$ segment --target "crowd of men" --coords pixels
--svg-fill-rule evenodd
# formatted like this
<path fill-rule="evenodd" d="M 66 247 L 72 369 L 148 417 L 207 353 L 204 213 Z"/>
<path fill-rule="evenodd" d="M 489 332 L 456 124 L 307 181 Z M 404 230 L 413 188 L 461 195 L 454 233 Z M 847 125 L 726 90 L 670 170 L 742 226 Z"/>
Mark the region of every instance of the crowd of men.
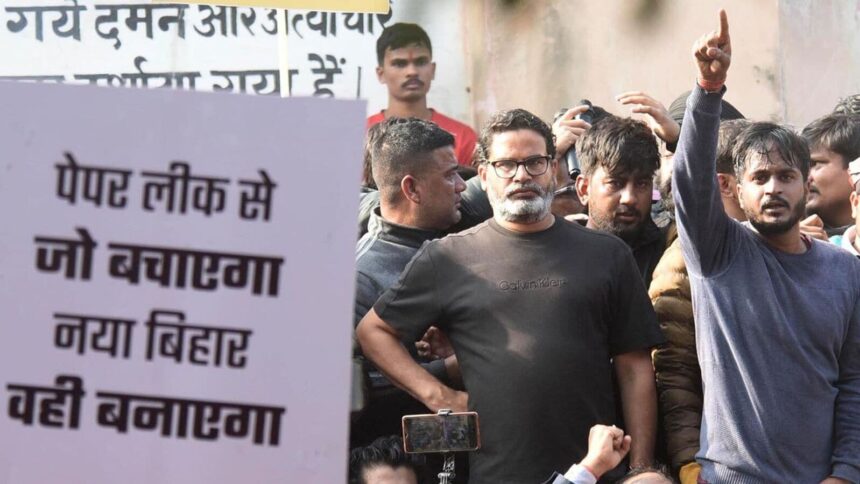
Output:
<path fill-rule="evenodd" d="M 724 100 L 732 51 L 727 16 L 721 11 L 719 27 L 694 43 L 695 83 L 668 108 L 644 92 L 622 93 L 617 100 L 648 119 L 646 123 L 583 104 L 562 112 L 551 125 L 524 109 L 503 110 L 490 116 L 479 133 L 427 106 L 427 95 L 436 70 L 429 37 L 418 25 L 401 23 L 386 28 L 377 41 L 378 79 L 388 87 L 389 107 L 369 118 L 356 259 L 355 352 L 362 364 L 364 407 L 353 413 L 351 428 L 351 479 L 358 483 L 412 483 L 432 480 L 420 468 L 440 465 L 431 455 L 418 460 L 402 453 L 401 416 L 412 414 L 476 411 L 480 418 L 481 449 L 468 453 L 468 475 L 461 471 L 458 483 L 511 483 L 680 482 L 684 483 L 860 483 L 860 176 L 860 95 L 847 96 L 836 108 L 799 131 L 778 124 L 745 119 L 739 110 Z M 575 152 L 578 170 L 564 160 Z"/>

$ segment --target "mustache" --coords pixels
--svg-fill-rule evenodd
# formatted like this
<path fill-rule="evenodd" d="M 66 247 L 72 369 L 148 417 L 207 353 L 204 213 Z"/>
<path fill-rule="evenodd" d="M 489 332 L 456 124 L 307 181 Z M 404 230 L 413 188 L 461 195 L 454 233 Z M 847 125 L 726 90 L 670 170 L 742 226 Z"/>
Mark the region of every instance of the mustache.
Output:
<path fill-rule="evenodd" d="M 507 188 L 504 193 L 505 197 L 508 197 L 512 195 L 516 192 L 525 191 L 532 191 L 536 193 L 541 197 L 546 197 L 546 191 L 543 187 L 536 183 L 532 182 L 528 182 L 522 184 L 512 185 Z"/>
<path fill-rule="evenodd" d="M 808 187 L 808 191 L 811 193 L 819 194 L 820 196 L 820 190 L 814 185 L 810 184 Z"/>
<path fill-rule="evenodd" d="M 424 86 L 424 82 L 419 79 L 411 79 L 404 82 L 401 86 L 401 87 L 405 87 L 408 85 L 415 84 L 419 86 Z"/>
<path fill-rule="evenodd" d="M 616 211 L 616 215 L 634 215 L 641 218 L 642 214 L 637 209 L 624 205 L 620 205 Z"/>
<path fill-rule="evenodd" d="M 766 198 L 761 205 L 762 209 L 765 209 L 775 207 L 780 207 L 789 208 L 790 204 L 784 198 L 777 196 Z"/>

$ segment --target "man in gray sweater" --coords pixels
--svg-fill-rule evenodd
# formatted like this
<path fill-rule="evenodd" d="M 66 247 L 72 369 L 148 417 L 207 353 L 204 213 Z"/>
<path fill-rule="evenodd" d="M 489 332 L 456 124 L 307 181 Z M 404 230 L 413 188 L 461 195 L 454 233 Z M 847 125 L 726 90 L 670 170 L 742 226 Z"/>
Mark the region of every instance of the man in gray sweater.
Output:
<path fill-rule="evenodd" d="M 697 40 L 693 50 L 698 69 L 698 84 L 689 98 L 674 167 L 673 183 L 679 233 L 691 281 L 697 333 L 697 348 L 704 385 L 704 407 L 700 450 L 696 457 L 703 468 L 699 479 L 712 483 L 763 483 L 768 482 L 825 483 L 860 482 L 860 262 L 844 251 L 802 235 L 798 223 L 804 214 L 810 153 L 797 133 L 770 123 L 754 123 L 741 134 L 734 149 L 740 203 L 750 221 L 746 225 L 731 220 L 722 209 L 715 173 L 715 159 L 721 102 L 731 53 L 726 12 L 721 12 L 720 29 Z"/>

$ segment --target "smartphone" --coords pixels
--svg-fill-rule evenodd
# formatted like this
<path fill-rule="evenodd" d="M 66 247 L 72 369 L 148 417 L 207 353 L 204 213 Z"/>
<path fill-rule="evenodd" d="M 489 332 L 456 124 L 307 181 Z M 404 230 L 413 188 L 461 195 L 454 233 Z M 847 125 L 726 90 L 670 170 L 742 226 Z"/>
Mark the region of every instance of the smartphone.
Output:
<path fill-rule="evenodd" d="M 480 435 L 478 415 L 476 412 L 464 412 L 442 415 L 437 414 L 415 415 L 407 415 L 402 417 L 404 450 L 408 453 L 434 453 L 447 452 L 474 451 L 480 448 Z"/>
<path fill-rule="evenodd" d="M 581 165 L 577 158 L 575 147 L 571 147 L 565 156 L 568 171 L 572 179 L 575 180 L 581 172 Z M 579 105 L 585 105 L 590 106 L 588 110 L 577 115 L 574 119 L 580 119 L 585 121 L 590 124 L 593 123 L 593 119 L 595 112 L 592 103 L 586 99 L 579 100 Z"/>

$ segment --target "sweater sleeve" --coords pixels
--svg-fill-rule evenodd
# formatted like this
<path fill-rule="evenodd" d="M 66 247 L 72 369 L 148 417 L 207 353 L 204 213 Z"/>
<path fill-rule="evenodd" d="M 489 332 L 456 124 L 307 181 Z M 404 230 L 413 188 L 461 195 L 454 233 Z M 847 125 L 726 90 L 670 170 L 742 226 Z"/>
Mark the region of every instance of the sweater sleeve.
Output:
<path fill-rule="evenodd" d="M 839 359 L 840 376 L 837 383 L 838 391 L 836 402 L 834 425 L 835 436 L 832 462 L 833 468 L 832 475 L 849 481 L 853 483 L 860 483 L 860 294 L 858 294 L 846 338 L 842 346 Z"/>
<path fill-rule="evenodd" d="M 716 177 L 716 153 L 723 91 L 719 93 L 708 93 L 697 85 L 689 97 L 674 162 L 672 186 L 674 200 L 676 205 L 676 219 L 688 270 L 693 274 L 705 276 L 718 272 L 728 264 L 730 244 L 727 243 L 733 224 L 723 209 Z"/>

